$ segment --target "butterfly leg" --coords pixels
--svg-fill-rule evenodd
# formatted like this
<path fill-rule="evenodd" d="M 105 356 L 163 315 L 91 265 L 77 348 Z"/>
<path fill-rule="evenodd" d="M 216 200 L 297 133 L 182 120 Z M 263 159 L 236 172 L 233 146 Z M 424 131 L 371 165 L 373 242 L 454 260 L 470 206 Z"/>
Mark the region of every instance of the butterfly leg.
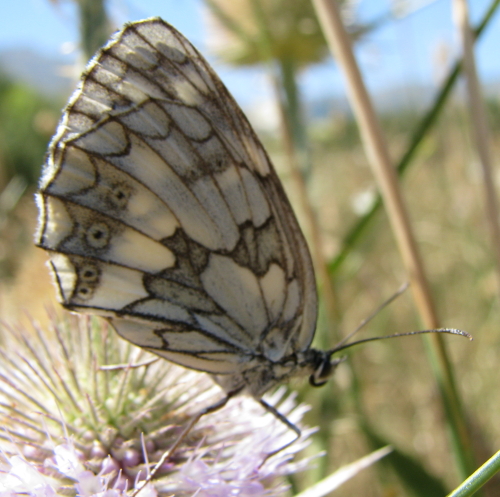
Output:
<path fill-rule="evenodd" d="M 221 399 L 217 402 L 212 405 L 205 408 L 201 410 L 193 416 L 176 441 L 173 446 L 169 449 L 167 453 L 163 455 L 161 459 L 155 467 L 155 469 L 160 467 L 162 463 L 166 460 L 176 451 L 180 444 L 199 420 L 199 419 L 205 415 L 216 411 L 225 406 L 230 399 L 231 398 L 241 392 L 242 388 L 227 393 L 225 397 Z"/>
<path fill-rule="evenodd" d="M 271 457 L 288 447 L 296 441 L 301 435 L 301 430 L 294 424 L 290 421 L 273 406 L 262 399 L 258 400 L 262 406 L 290 429 L 295 432 L 296 436 L 295 438 L 280 448 L 268 453 L 261 464 L 261 466 Z"/>
<path fill-rule="evenodd" d="M 205 415 L 218 410 L 225 406 L 230 399 L 242 391 L 243 387 L 227 392 L 226 396 L 221 399 L 217 402 L 201 410 L 193 416 L 175 442 L 162 456 L 156 464 L 146 479 L 142 484 L 132 495 L 132 497 L 136 497 L 141 491 L 154 477 L 157 472 L 161 467 L 175 452 L 184 439 L 200 419 Z M 288 423 L 291 423 L 283 417 Z"/>

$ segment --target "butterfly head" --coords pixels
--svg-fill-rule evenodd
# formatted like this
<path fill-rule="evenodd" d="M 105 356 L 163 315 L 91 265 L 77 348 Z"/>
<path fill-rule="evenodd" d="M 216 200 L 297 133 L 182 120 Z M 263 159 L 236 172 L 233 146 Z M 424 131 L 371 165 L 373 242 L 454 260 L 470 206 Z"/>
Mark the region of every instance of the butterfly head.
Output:
<path fill-rule="evenodd" d="M 435 333 L 442 333 L 460 335 L 472 339 L 471 335 L 462 330 L 450 328 L 442 328 L 440 329 L 422 330 L 404 333 L 399 333 L 378 337 L 372 337 L 352 342 L 346 343 L 344 339 L 332 349 L 327 351 L 320 351 L 313 349 L 308 350 L 304 362 L 304 367 L 308 367 L 313 370 L 308 380 L 311 385 L 316 387 L 324 385 L 333 373 L 337 366 L 346 359 L 343 357 L 332 360 L 332 355 L 340 351 L 360 344 L 377 340 L 422 334 Z"/>
<path fill-rule="evenodd" d="M 326 383 L 333 373 L 338 365 L 343 362 L 344 358 L 334 359 L 331 358 L 333 351 L 319 351 L 311 348 L 310 352 L 312 353 L 311 362 L 313 370 L 309 378 L 309 382 L 311 386 L 318 387 L 322 386 Z"/>

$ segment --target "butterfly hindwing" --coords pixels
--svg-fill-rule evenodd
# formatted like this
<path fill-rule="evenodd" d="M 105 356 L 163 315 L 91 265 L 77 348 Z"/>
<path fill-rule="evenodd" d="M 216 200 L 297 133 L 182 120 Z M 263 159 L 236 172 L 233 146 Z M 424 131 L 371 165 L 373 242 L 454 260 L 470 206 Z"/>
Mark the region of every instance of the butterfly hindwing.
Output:
<path fill-rule="evenodd" d="M 233 374 L 257 357 L 278 362 L 283 356 L 307 349 L 313 337 L 316 317 L 315 283 L 309 252 L 282 187 L 263 148 L 241 110 L 206 61 L 182 35 L 159 18 L 128 24 L 90 63 L 77 90 L 72 97 L 50 147 L 37 199 L 41 211 L 37 244 L 49 251 L 60 299 L 68 309 L 100 314 L 109 318 L 119 333 L 130 341 L 185 366 L 219 374 Z"/>

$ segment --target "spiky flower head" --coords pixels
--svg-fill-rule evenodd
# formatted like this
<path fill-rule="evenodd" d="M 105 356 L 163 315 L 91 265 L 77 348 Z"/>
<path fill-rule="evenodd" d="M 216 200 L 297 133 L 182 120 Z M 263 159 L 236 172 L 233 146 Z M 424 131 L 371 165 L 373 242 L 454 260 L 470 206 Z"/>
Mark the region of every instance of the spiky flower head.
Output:
<path fill-rule="evenodd" d="M 33 330 L 8 328 L 0 354 L 0 446 L 3 456 L 0 466 L 0 497 L 29 494 L 42 497 L 69 495 L 119 497 L 140 488 L 151 468 L 176 441 L 193 414 L 221 399 L 222 393 L 207 375 L 190 371 L 161 360 L 154 361 L 152 356 L 118 338 L 105 322 L 83 317 L 69 316 L 61 320 L 53 317 L 47 330 L 33 324 Z M 295 435 L 251 398 L 239 397 L 230 400 L 224 408 L 202 417 L 139 495 L 145 497 L 168 495 L 207 497 L 275 495 L 284 493 L 283 475 L 300 470 L 307 462 L 292 463 L 293 455 L 305 446 L 311 430 L 302 428 L 302 437 L 286 449 L 267 459 L 267 454 L 286 445 Z M 299 424 L 305 409 L 279 389 L 269 401 L 294 423 Z"/>

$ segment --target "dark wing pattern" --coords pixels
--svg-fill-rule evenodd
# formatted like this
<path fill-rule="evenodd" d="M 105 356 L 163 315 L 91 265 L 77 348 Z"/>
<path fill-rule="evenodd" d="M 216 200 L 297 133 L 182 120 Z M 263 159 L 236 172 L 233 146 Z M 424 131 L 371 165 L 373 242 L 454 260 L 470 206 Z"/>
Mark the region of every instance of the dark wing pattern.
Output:
<path fill-rule="evenodd" d="M 119 334 L 128 340 L 181 365 L 217 374 L 237 374 L 254 360 L 279 362 L 285 357 L 308 348 L 314 334 L 317 310 L 315 282 L 309 252 L 283 189 L 267 155 L 243 113 L 204 58 L 179 32 L 158 17 L 126 25 L 90 62 L 63 115 L 49 151 L 37 198 L 40 214 L 37 244 L 47 250 L 61 302 L 69 309 L 107 316 Z"/>

